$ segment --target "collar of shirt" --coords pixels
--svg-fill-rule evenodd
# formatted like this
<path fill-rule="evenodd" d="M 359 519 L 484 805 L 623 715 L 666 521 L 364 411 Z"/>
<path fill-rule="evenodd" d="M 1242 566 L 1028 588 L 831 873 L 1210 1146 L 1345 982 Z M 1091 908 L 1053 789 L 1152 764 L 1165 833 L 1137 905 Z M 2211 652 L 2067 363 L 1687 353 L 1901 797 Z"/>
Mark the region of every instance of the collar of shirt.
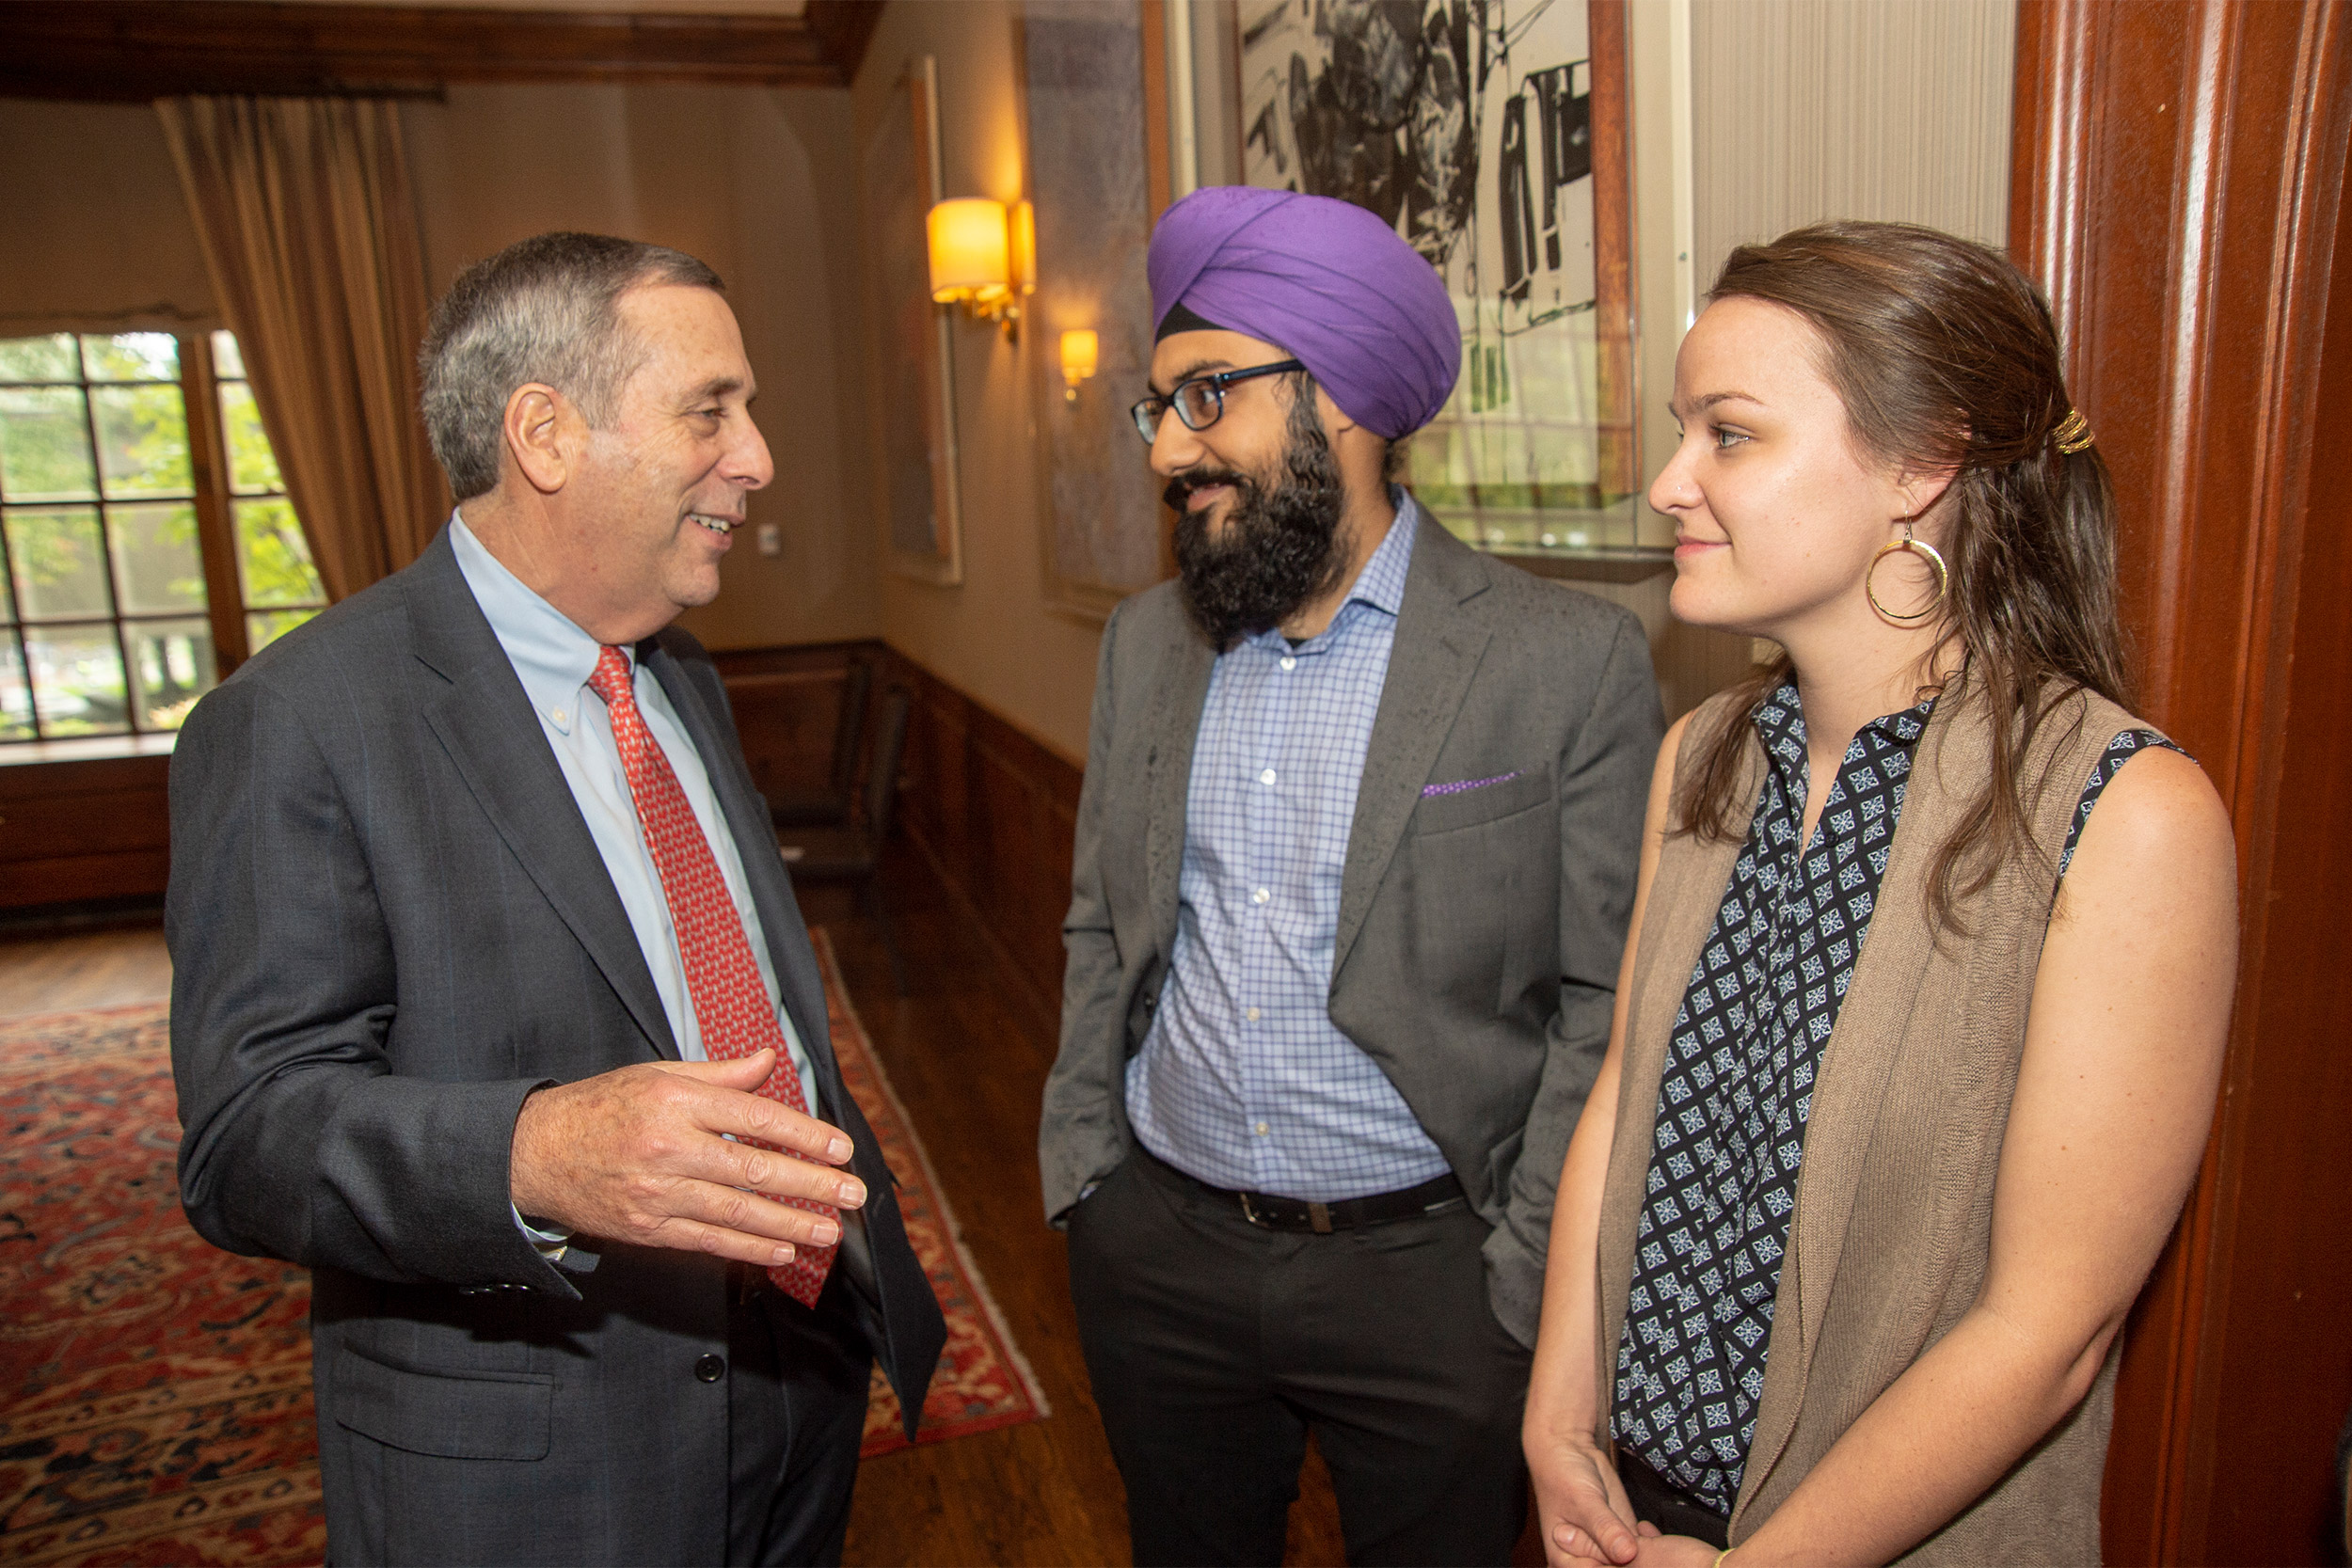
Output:
<path fill-rule="evenodd" d="M 452 545 L 467 580 L 536 711 L 560 733 L 569 736 L 579 720 L 581 702 L 602 649 L 595 639 L 516 578 L 478 540 L 458 513 L 453 513 L 450 528 Z M 634 650 L 623 649 L 635 672 Z"/>
<path fill-rule="evenodd" d="M 1752 721 L 1773 767 L 1784 775 L 1803 780 L 1806 773 L 1805 747 L 1807 738 L 1798 686 L 1790 679 L 1759 703 L 1752 713 Z M 1878 717 L 1866 724 L 1858 739 L 1867 736 L 1870 749 L 1910 751 L 1923 733 L 1937 699 L 1931 695 L 1914 706 Z"/>
<path fill-rule="evenodd" d="M 1359 606 L 1396 618 L 1401 610 L 1403 593 L 1408 574 L 1419 515 L 1418 503 L 1400 486 L 1391 485 L 1389 490 L 1397 514 L 1380 546 L 1360 571 L 1349 595 L 1325 631 L 1290 648 L 1279 626 L 1243 640 L 1242 645 L 1305 656 L 1325 652 L 1362 612 Z"/>

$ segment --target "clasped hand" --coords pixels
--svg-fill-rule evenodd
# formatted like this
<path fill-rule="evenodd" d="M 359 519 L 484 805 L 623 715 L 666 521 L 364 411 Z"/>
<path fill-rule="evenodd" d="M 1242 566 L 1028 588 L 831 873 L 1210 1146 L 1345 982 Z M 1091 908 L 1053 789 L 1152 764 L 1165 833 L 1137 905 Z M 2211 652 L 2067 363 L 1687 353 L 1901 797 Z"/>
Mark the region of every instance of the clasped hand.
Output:
<path fill-rule="evenodd" d="M 709 1254 L 766 1267 L 790 1260 L 796 1243 L 825 1245 L 840 1240 L 838 1223 L 762 1195 L 802 1196 L 849 1210 L 863 1206 L 866 1189 L 856 1177 L 834 1168 L 850 1159 L 853 1144 L 841 1131 L 755 1093 L 775 1065 L 772 1050 L 737 1060 L 635 1065 L 532 1093 L 516 1118 L 509 1181 L 516 1211 L 541 1223 L 580 1234 Z"/>
<path fill-rule="evenodd" d="M 1708 1568 L 1718 1557 L 1717 1549 L 1693 1537 L 1665 1535 L 1648 1520 L 1630 1523 L 1635 1513 L 1610 1461 L 1590 1440 L 1571 1439 L 1530 1444 L 1529 1457 L 1548 1568 Z"/>

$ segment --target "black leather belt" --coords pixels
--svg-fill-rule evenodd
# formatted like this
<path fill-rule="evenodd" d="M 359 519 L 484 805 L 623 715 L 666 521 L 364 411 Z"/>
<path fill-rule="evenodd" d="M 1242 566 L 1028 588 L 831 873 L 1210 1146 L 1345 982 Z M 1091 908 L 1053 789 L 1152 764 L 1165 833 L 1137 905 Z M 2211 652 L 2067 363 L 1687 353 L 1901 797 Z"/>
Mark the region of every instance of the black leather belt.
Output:
<path fill-rule="evenodd" d="M 1457 1178 L 1450 1172 L 1410 1188 L 1328 1203 L 1216 1187 L 1171 1165 L 1138 1146 L 1138 1154 L 1184 1182 L 1220 1200 L 1235 1204 L 1248 1224 L 1278 1232 L 1327 1234 L 1337 1230 L 1373 1226 L 1436 1212 L 1468 1201 Z"/>

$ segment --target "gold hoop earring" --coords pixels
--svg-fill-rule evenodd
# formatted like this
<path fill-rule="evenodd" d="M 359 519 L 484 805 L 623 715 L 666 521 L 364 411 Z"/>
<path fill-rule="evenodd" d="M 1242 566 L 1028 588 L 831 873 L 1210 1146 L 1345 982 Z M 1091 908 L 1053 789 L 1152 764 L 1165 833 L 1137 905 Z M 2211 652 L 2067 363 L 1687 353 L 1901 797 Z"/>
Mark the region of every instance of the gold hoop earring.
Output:
<path fill-rule="evenodd" d="M 1866 596 L 1873 610 L 1888 620 L 1904 625 L 1916 624 L 1938 612 L 1948 595 L 1949 577 L 1947 566 L 1939 552 L 1931 546 L 1914 537 L 1912 522 L 1906 519 L 1904 536 L 1899 540 L 1889 541 L 1875 553 L 1866 575 Z M 1889 610 L 1876 596 L 1872 583 L 1876 568 L 1889 554 L 1903 551 L 1918 555 L 1927 561 L 1935 574 L 1937 584 L 1935 598 L 1928 607 L 1916 612 L 1906 614 Z"/>

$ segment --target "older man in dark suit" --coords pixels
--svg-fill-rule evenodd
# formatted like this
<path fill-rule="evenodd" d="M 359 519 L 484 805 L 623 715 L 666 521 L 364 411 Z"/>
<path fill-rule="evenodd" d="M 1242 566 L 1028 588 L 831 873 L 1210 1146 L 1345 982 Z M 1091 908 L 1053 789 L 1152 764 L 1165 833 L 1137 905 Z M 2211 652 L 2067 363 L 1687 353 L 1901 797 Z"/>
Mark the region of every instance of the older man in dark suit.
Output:
<path fill-rule="evenodd" d="M 1473 553 L 1388 481 L 1395 442 L 1439 411 L 1459 368 L 1459 326 L 1432 268 L 1372 214 L 1319 197 L 1223 187 L 1171 207 L 1151 245 L 1158 342 L 1137 427 L 1178 510 L 1179 579 L 1123 603 L 1104 630 L 1079 824 L 1060 1053 L 1048 1086 L 1041 1143 L 1048 1216 L 1068 1227 L 1073 1287 L 1094 1391 L 1124 1480 L 1137 1562 L 1277 1562 L 1309 1430 L 1332 1471 L 1351 1561 L 1506 1561 L 1524 1514 L 1519 1430 L 1555 1191 L 1567 1141 L 1602 1056 L 1635 876 L 1639 823 L 1661 719 L 1645 641 L 1632 615 Z"/>
<path fill-rule="evenodd" d="M 249 661 L 190 716 L 171 768 L 174 859 L 168 913 L 184 1207 L 208 1240 L 311 1267 L 315 1386 L 331 1560 L 341 1562 L 837 1562 L 875 1355 L 914 1421 L 945 1336 L 938 1307 L 908 1246 L 885 1166 L 833 1058 L 816 960 L 708 657 L 670 621 L 717 593 L 719 561 L 772 465 L 747 411 L 755 382 L 717 277 L 682 253 L 598 236 L 547 234 L 469 269 L 437 309 L 425 351 L 425 420 L 461 506 L 416 564 L 335 607 Z"/>

